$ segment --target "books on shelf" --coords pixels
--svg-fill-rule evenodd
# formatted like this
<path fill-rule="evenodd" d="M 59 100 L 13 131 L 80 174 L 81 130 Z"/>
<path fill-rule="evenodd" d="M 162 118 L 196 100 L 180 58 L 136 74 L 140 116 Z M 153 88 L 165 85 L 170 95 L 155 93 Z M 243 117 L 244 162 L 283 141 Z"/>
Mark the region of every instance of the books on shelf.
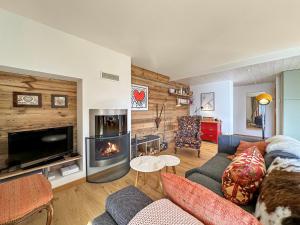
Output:
<path fill-rule="evenodd" d="M 54 172 L 49 172 L 48 175 L 48 180 L 51 181 L 55 179 L 56 177 Z"/>

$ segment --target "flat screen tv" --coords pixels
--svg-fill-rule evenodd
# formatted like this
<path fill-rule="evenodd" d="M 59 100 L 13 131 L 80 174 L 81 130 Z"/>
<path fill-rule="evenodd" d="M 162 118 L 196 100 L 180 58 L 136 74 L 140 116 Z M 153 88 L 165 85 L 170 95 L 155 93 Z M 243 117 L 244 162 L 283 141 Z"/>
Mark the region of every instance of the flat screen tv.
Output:
<path fill-rule="evenodd" d="M 19 166 L 22 168 L 33 166 L 37 164 L 57 158 L 67 154 L 73 151 L 73 129 L 72 125 L 67 127 L 52 128 L 40 130 L 24 131 L 20 132 L 8 133 L 8 166 Z"/>

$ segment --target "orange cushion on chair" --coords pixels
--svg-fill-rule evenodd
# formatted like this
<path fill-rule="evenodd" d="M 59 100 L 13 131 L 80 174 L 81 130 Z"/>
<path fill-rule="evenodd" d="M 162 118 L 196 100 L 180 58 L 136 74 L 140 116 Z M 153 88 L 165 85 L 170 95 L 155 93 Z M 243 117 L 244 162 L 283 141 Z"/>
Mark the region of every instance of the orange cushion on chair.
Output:
<path fill-rule="evenodd" d="M 206 225 L 250 225 L 258 225 L 260 224 L 256 218 L 252 215 L 231 202 L 219 196 L 213 192 L 199 184 L 193 182 L 183 177 L 178 176 L 173 174 L 161 174 L 164 191 L 167 196 L 170 200 L 195 217 L 201 221 Z"/>
<path fill-rule="evenodd" d="M 47 179 L 42 175 L 36 174 L 20 178 L 0 184 L 0 224 L 6 223 L 17 220 L 25 216 L 31 212 L 47 204 L 52 200 L 53 196 L 52 192 L 51 185 Z"/>
<path fill-rule="evenodd" d="M 252 199 L 254 194 L 258 189 L 261 183 L 266 172 L 265 162 L 263 157 L 256 146 L 254 146 L 247 149 L 235 157 L 233 160 L 225 170 L 222 177 L 222 190 L 224 194 L 225 198 L 237 204 L 244 205 L 248 204 Z"/>

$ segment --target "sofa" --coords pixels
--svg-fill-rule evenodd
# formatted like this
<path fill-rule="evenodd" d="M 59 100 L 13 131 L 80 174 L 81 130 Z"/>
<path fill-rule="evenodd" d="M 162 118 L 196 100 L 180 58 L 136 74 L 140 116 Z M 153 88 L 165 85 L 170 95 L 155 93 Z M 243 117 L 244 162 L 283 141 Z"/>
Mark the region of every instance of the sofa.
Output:
<path fill-rule="evenodd" d="M 199 167 L 188 170 L 185 174 L 186 178 L 192 181 L 200 184 L 211 190 L 223 198 L 223 194 L 221 189 L 222 183 L 222 177 L 223 173 L 226 168 L 232 161 L 226 157 L 229 155 L 233 155 L 235 153 L 238 146 L 241 140 L 249 142 L 254 142 L 262 140 L 258 137 L 254 137 L 235 135 L 220 135 L 218 141 L 218 150 L 217 154 L 203 165 Z M 254 214 L 256 201 L 255 202 L 255 198 L 250 205 L 241 206 L 243 209 Z M 265 157 L 267 159 L 267 153 Z"/>
<path fill-rule="evenodd" d="M 209 189 L 218 195 L 224 197 L 221 188 L 222 176 L 225 169 L 231 162 L 226 156 L 234 154 L 241 140 L 252 142 L 262 140 L 259 138 L 235 135 L 220 135 L 219 140 L 218 150 L 217 154 L 202 166 L 187 171 L 185 175 L 186 178 L 203 186 Z M 153 202 L 148 196 L 133 186 L 124 188 L 117 192 L 110 195 L 106 201 L 106 211 L 101 215 L 95 218 L 91 223 L 93 225 L 125 225 L 141 210 Z M 252 214 L 255 210 L 255 198 L 250 205 L 242 206 L 241 207 Z M 265 154 L 265 160 L 271 163 L 273 159 L 271 155 Z"/>

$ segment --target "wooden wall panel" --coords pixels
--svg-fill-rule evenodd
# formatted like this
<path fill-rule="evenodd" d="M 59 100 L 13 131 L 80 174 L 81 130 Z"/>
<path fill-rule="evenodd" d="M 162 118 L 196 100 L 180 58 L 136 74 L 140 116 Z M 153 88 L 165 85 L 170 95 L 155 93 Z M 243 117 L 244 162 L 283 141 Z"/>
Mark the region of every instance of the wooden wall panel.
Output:
<path fill-rule="evenodd" d="M 176 107 L 176 97 L 169 95 L 168 90 L 170 88 L 174 88 L 187 87 L 186 85 L 170 81 L 168 76 L 160 74 L 132 65 L 132 84 L 136 84 L 141 85 L 148 86 L 149 96 L 148 111 L 132 111 L 131 120 L 131 130 L 133 137 L 136 133 L 138 137 L 139 136 L 151 134 L 157 134 L 163 137 L 163 113 L 162 116 L 162 120 L 158 129 L 157 130 L 155 122 L 156 114 L 156 104 L 158 104 L 159 112 L 164 103 L 166 107 L 165 115 L 166 121 L 165 134 L 166 140 L 170 142 L 174 140 L 174 131 L 178 129 L 177 117 L 189 114 L 189 106 Z"/>
<path fill-rule="evenodd" d="M 0 72 L 0 168 L 4 166 L 4 163 L 7 158 L 8 145 L 7 140 L 8 132 L 12 132 L 19 131 L 39 129 L 72 125 L 74 134 L 74 146 L 76 149 L 77 143 L 77 83 L 73 81 L 66 81 L 41 77 L 22 75 Z M 25 92 L 42 93 L 42 108 L 17 107 L 13 107 L 13 91 L 20 92 Z M 51 94 L 60 94 L 68 96 L 68 108 L 51 108 Z"/>

